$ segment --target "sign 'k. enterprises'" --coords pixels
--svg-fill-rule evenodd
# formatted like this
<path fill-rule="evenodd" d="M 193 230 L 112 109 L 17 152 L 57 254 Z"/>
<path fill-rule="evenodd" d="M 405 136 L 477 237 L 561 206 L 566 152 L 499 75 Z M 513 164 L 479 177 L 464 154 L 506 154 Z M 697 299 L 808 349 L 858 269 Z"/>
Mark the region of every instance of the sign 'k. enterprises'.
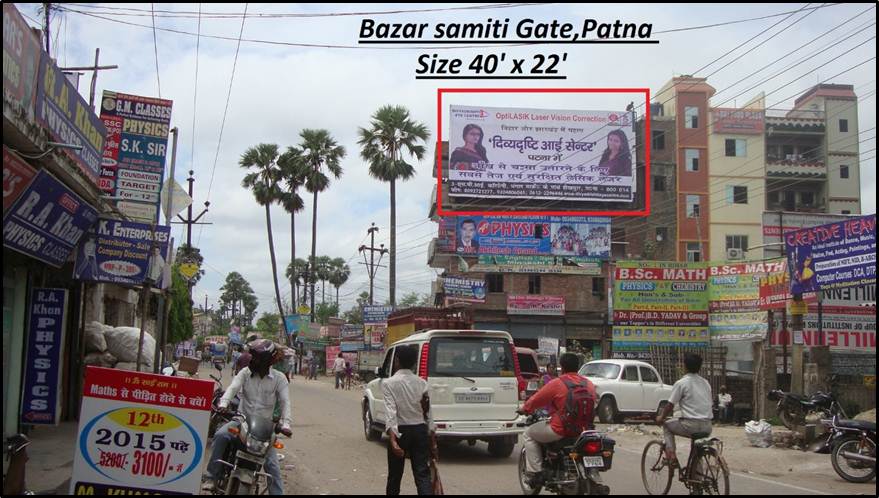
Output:
<path fill-rule="evenodd" d="M 85 373 L 83 397 L 79 420 L 79 430 L 76 442 L 70 494 L 198 494 L 200 483 L 210 414 L 213 385 L 208 381 L 88 366 Z"/>
<path fill-rule="evenodd" d="M 631 112 L 618 111 L 588 111 L 450 106 L 450 125 L 449 194 L 454 197 L 550 199 L 577 201 L 632 201 L 635 189 L 634 160 L 636 145 Z"/>
<path fill-rule="evenodd" d="M 159 280 L 169 252 L 170 227 L 151 225 L 125 221 L 100 219 L 94 234 L 90 234 L 78 247 L 74 275 L 76 279 L 120 284 L 139 285 L 149 276 L 154 282 Z"/>
<path fill-rule="evenodd" d="M 168 100 L 104 91 L 101 107 L 101 118 L 108 130 L 106 146 L 103 151 L 101 174 L 101 189 L 122 199 L 118 206 L 128 217 L 147 222 L 156 221 L 162 185 L 173 101 Z"/>

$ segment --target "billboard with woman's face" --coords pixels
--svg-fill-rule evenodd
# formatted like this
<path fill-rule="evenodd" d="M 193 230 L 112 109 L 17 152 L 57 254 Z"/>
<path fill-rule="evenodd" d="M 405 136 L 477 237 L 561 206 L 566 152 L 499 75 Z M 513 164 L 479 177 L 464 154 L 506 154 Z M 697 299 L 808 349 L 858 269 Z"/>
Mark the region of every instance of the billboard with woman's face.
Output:
<path fill-rule="evenodd" d="M 449 192 L 452 197 L 549 199 L 554 200 L 631 202 L 636 189 L 634 172 L 635 142 L 632 113 L 621 111 L 584 111 L 450 106 L 450 123 Z"/>

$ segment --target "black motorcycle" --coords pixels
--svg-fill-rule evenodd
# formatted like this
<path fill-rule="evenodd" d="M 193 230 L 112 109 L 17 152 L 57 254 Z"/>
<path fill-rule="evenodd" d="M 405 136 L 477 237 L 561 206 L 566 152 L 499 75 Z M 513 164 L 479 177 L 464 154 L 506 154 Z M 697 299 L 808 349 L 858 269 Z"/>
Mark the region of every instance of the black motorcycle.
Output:
<path fill-rule="evenodd" d="M 828 429 L 828 434 L 812 447 L 813 451 L 820 453 L 830 453 L 832 466 L 839 476 L 850 482 L 865 483 L 875 478 L 876 470 L 876 424 L 872 422 L 840 419 L 838 415 L 831 419 L 822 421 Z"/>
<path fill-rule="evenodd" d="M 524 447 L 521 451 L 518 468 L 520 485 L 525 495 L 538 495 L 543 487 L 550 492 L 562 495 L 608 495 L 610 491 L 609 487 L 603 484 L 599 473 L 610 470 L 614 451 L 615 441 L 605 435 L 593 430 L 587 430 L 575 438 L 566 438 L 543 446 L 543 470 L 536 483 L 526 475 L 526 459 Z M 525 423 L 518 426 L 528 426 L 548 418 L 546 411 L 537 411 L 526 419 Z"/>
<path fill-rule="evenodd" d="M 264 469 L 269 450 L 273 447 L 279 450 L 285 446 L 276 439 L 282 431 L 279 421 L 256 417 L 245 417 L 239 413 L 233 416 L 234 423 L 229 432 L 237 436 L 228 445 L 220 462 L 224 469 L 216 480 L 214 493 L 225 495 L 255 495 L 266 494 L 272 478 Z M 289 437 L 289 430 L 285 433 Z"/>
<path fill-rule="evenodd" d="M 210 374 L 210 376 L 215 382 L 215 389 L 212 398 L 212 406 L 209 424 L 208 437 L 212 438 L 218 429 L 232 420 L 232 414 L 238 411 L 239 400 L 238 396 L 231 400 L 227 409 L 224 410 L 219 408 L 219 403 L 225 392 L 220 378 Z"/>
<path fill-rule="evenodd" d="M 795 430 L 796 427 L 805 425 L 807 416 L 812 415 L 817 415 L 823 419 L 828 419 L 839 414 L 843 418 L 847 418 L 846 414 L 836 398 L 832 393 L 819 391 L 809 397 L 789 392 L 784 392 L 780 390 L 772 390 L 767 395 L 768 399 L 777 402 L 777 412 L 784 426 L 790 430 Z"/>

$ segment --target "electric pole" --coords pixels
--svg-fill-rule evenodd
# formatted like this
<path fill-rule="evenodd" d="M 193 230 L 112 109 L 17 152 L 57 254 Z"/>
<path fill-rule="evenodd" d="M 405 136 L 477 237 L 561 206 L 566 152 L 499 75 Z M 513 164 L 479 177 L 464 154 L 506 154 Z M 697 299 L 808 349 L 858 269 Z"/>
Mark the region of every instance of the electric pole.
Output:
<path fill-rule="evenodd" d="M 388 250 L 384 248 L 384 244 L 381 244 L 379 248 L 374 247 L 374 235 L 379 229 L 373 222 L 368 230 L 371 240 L 370 246 L 362 245 L 359 247 L 358 251 L 363 254 L 364 260 L 363 264 L 367 266 L 370 283 L 369 300 L 370 305 L 374 304 L 374 279 L 376 274 L 377 268 L 385 266 L 380 264 L 382 256 L 388 253 Z M 379 254 L 379 264 L 376 264 L 374 257 L 377 251 Z M 368 262 L 365 251 L 369 251 L 370 254 Z"/>
<path fill-rule="evenodd" d="M 95 109 L 95 96 L 97 75 L 99 70 L 107 70 L 118 69 L 118 65 L 111 65 L 99 66 L 99 57 L 100 49 L 96 47 L 95 61 L 93 66 L 75 67 L 61 68 L 62 71 L 66 72 L 89 71 L 93 71 L 90 89 L 89 100 L 89 104 L 93 112 Z"/>
<path fill-rule="evenodd" d="M 187 209 L 187 218 L 183 218 L 178 214 L 177 216 L 180 221 L 172 222 L 174 224 L 183 224 L 187 225 L 187 247 L 191 249 L 191 245 L 192 225 L 211 225 L 212 223 L 201 222 L 197 221 L 202 218 L 202 216 L 208 212 L 210 202 L 206 200 L 204 210 L 199 215 L 193 219 L 193 209 L 191 203 Z M 188 194 L 192 199 L 193 193 L 193 184 L 195 180 L 193 176 L 194 171 L 190 170 L 188 180 Z"/>

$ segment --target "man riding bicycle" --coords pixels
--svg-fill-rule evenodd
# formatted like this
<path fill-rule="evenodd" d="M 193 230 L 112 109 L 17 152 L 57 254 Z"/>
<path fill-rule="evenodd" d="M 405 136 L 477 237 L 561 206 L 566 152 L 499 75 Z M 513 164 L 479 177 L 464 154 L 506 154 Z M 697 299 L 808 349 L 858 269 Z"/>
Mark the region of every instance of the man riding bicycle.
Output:
<path fill-rule="evenodd" d="M 251 357 L 249 366 L 242 368 L 235 377 L 219 402 L 219 407 L 224 410 L 233 398 L 240 393 L 239 412 L 246 417 L 255 416 L 272 420 L 276 401 L 281 406 L 281 433 L 288 437 L 292 434 L 290 429 L 291 421 L 291 409 L 289 399 L 289 383 L 282 373 L 270 368 L 276 357 L 276 348 L 272 340 L 253 340 L 248 346 Z M 227 423 L 214 434 L 210 461 L 204 478 L 205 482 L 203 490 L 212 491 L 216 480 L 222 471 L 222 464 L 218 462 L 223 456 L 227 446 L 236 436 L 230 433 L 229 429 L 236 421 Z M 276 448 L 270 447 L 268 451 L 265 469 L 272 478 L 269 484 L 269 495 L 283 495 L 281 475 Z"/>
<path fill-rule="evenodd" d="M 661 412 L 656 418 L 656 423 L 663 427 L 666 452 L 666 457 L 670 465 L 678 466 L 675 450 L 675 435 L 689 437 L 698 433 L 710 434 L 712 430 L 712 391 L 709 382 L 698 374 L 702 364 L 702 357 L 694 353 L 685 353 L 684 358 L 684 363 L 687 373 L 674 384 L 669 400 Z M 680 417 L 668 420 L 669 416 L 677 406 Z"/>
<path fill-rule="evenodd" d="M 581 429 L 594 427 L 593 420 L 574 421 L 579 427 L 575 430 L 570 427 L 570 421 L 566 420 L 566 406 L 569 390 L 585 388 L 594 402 L 589 413 L 594 414 L 595 388 L 591 381 L 577 373 L 580 365 L 579 357 L 572 353 L 564 353 L 559 360 L 562 370 L 562 374 L 548 383 L 528 399 L 518 414 L 530 414 L 539 409 L 548 409 L 552 418 L 530 425 L 523 435 L 527 476 L 532 483 L 539 479 L 542 471 L 542 454 L 541 445 L 558 441 L 566 437 L 578 437 Z"/>

